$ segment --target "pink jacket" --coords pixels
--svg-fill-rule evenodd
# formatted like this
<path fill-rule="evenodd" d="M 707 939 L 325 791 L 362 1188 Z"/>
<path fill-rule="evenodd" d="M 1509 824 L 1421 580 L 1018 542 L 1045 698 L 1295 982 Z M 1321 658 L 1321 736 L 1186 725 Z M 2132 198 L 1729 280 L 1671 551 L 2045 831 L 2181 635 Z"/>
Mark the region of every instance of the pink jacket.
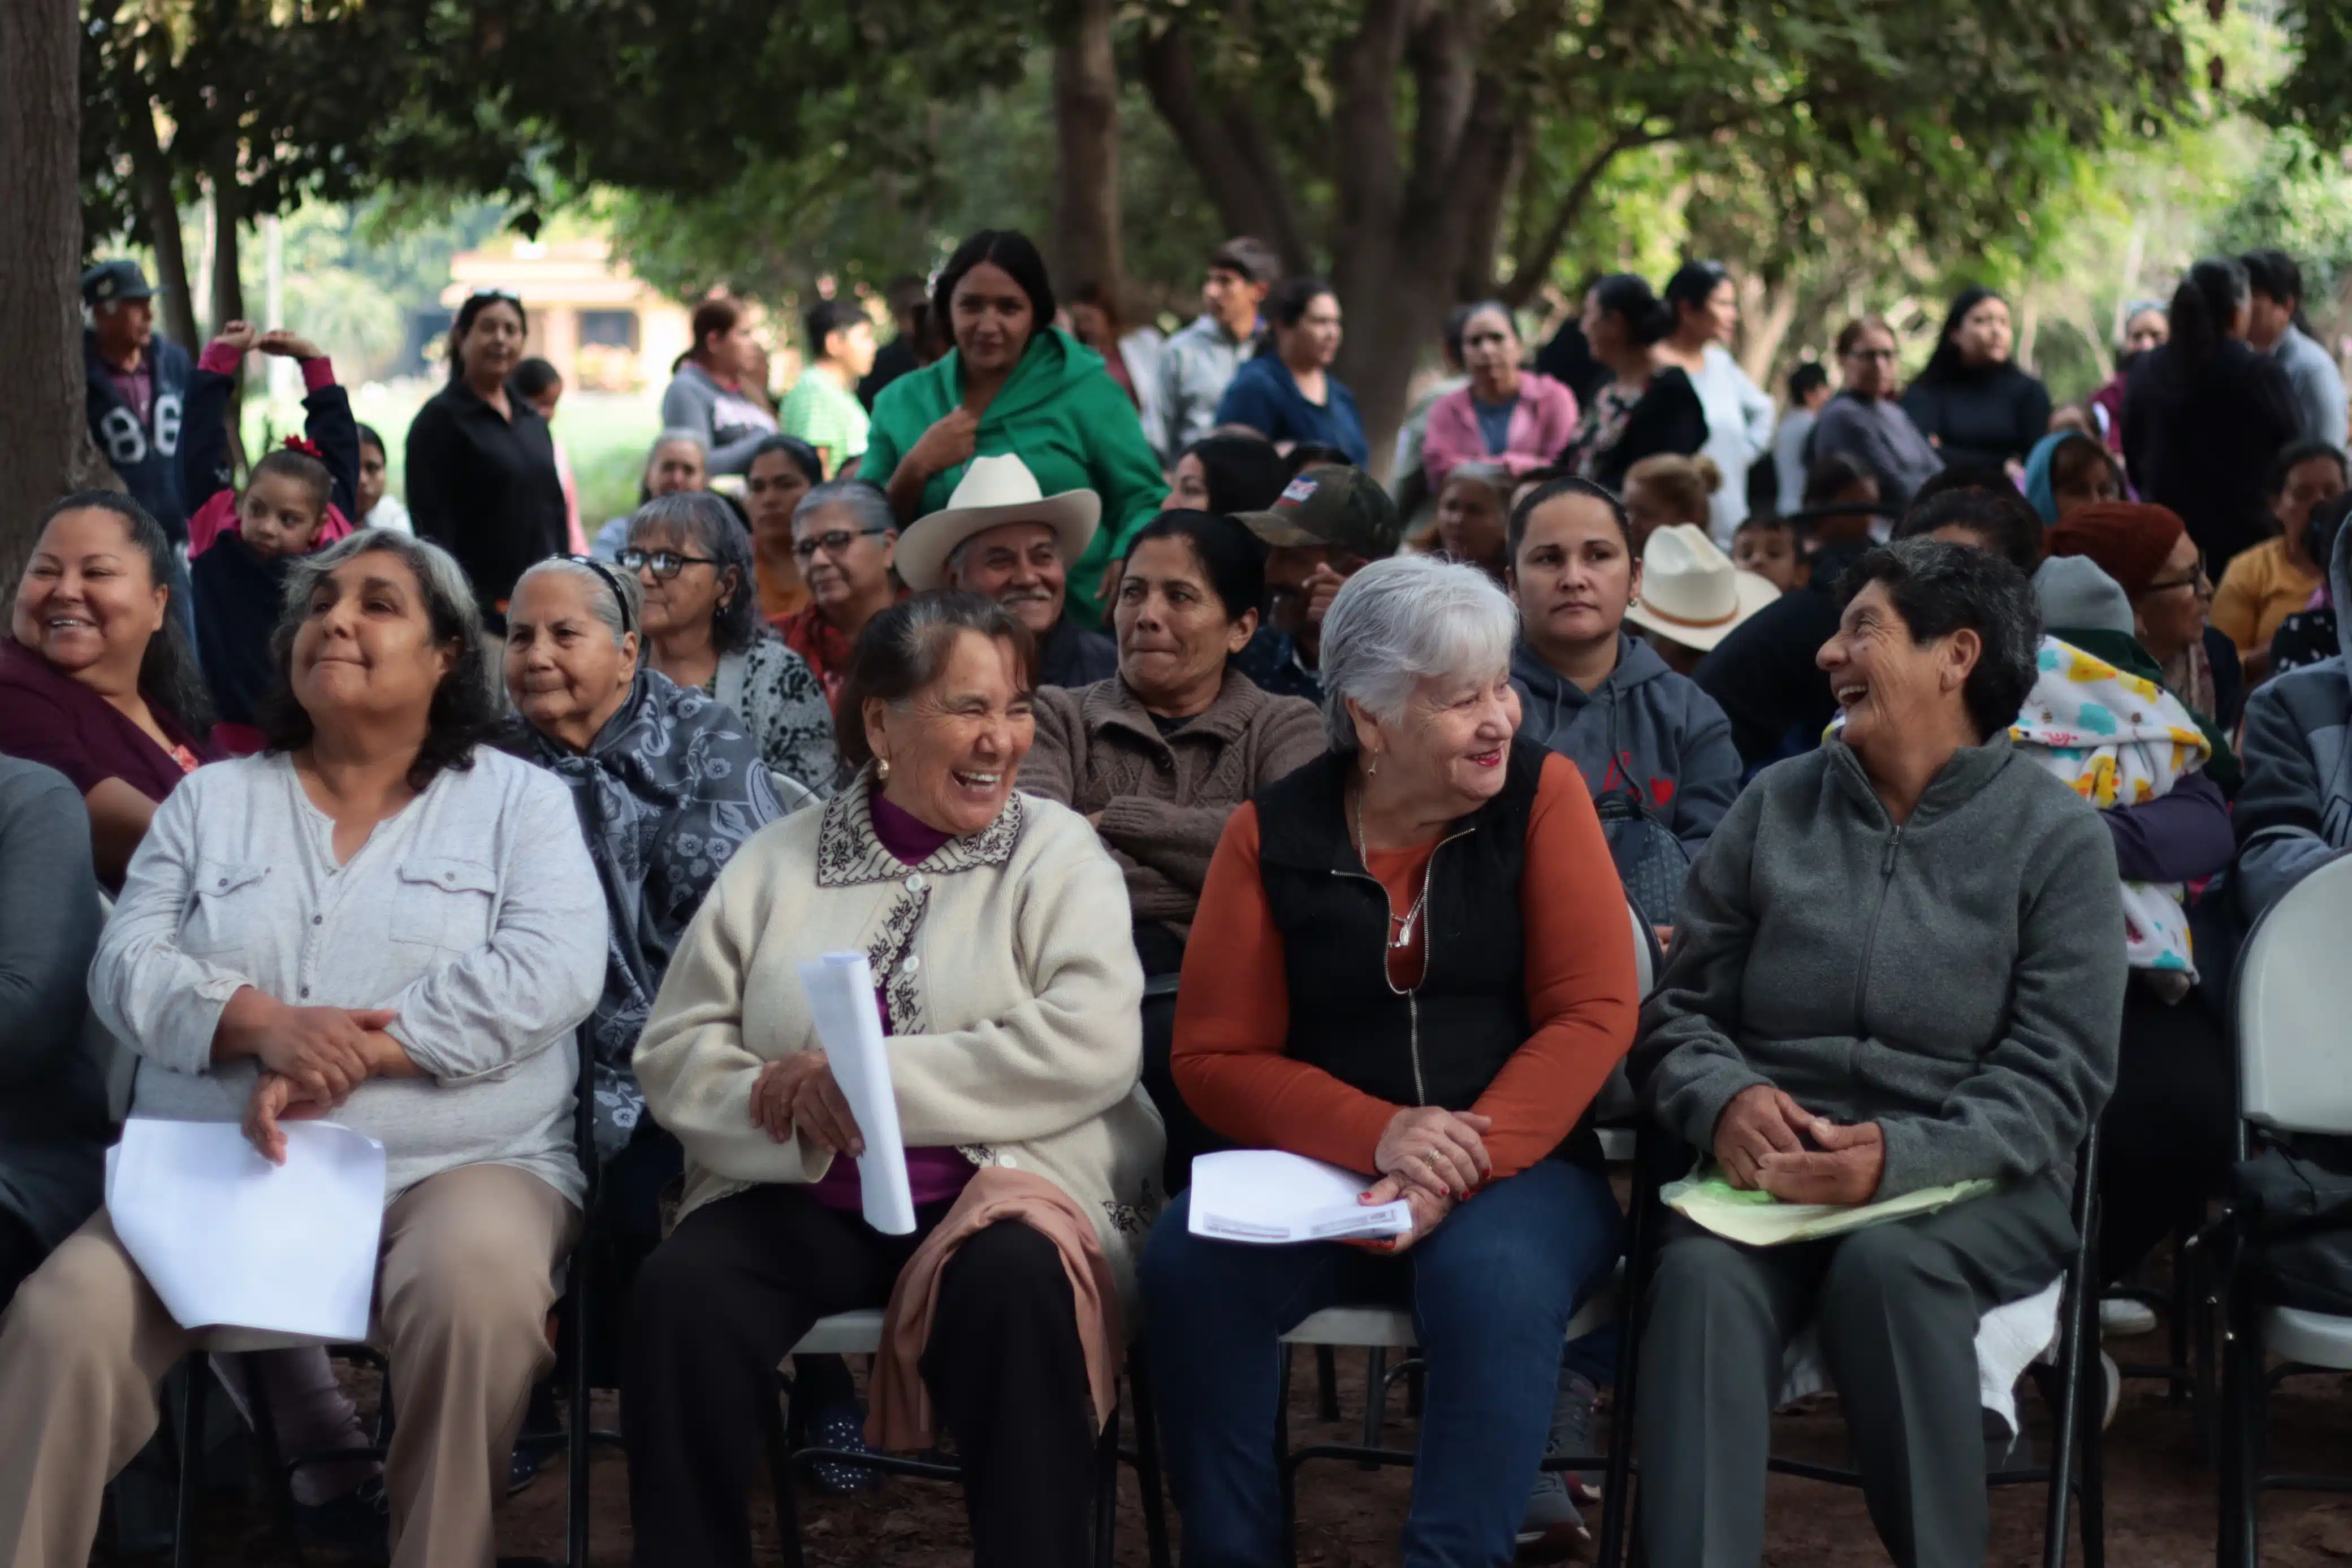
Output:
<path fill-rule="evenodd" d="M 1499 462 L 1516 476 L 1550 465 L 1577 429 L 1580 410 L 1575 396 L 1562 382 L 1529 371 L 1522 374 L 1517 404 L 1509 422 L 1507 452 L 1497 455 L 1488 453 L 1474 409 L 1472 389 L 1466 386 L 1436 401 L 1430 411 L 1423 451 L 1423 468 L 1433 493 L 1442 486 L 1453 468 L 1466 462 Z"/>

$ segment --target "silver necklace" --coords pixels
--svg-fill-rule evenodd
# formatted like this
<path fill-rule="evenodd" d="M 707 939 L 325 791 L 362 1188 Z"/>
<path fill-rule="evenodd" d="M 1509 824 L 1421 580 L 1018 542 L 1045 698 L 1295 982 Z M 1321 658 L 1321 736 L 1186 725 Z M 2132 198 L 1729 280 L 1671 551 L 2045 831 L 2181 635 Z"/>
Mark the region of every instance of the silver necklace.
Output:
<path fill-rule="evenodd" d="M 1428 896 L 1430 882 L 1425 867 L 1421 890 L 1405 914 L 1401 918 L 1394 911 L 1393 900 L 1384 883 L 1381 884 L 1384 899 L 1388 904 L 1390 923 L 1402 928 L 1387 942 L 1391 952 L 1401 952 L 1410 947 L 1415 925 Z M 1371 876 L 1361 815 L 1360 796 L 1351 802 L 1357 848 L 1367 874 Z"/>

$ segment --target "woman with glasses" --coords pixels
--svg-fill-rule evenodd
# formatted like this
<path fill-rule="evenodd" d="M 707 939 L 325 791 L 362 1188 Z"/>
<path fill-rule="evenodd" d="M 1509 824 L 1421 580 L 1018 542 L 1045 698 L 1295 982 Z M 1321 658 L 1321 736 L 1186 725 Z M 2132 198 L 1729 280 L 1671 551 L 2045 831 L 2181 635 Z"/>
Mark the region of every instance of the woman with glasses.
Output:
<path fill-rule="evenodd" d="M 1898 351 L 1893 329 L 1874 314 L 1850 321 L 1834 343 L 1843 382 L 1843 390 L 1822 409 L 1811 437 L 1809 466 L 1834 455 L 1855 459 L 1878 478 L 1882 501 L 1896 511 L 1906 508 L 1918 487 L 1944 467 L 1944 458 L 1916 425 L 1896 397 L 1899 377 Z"/>
<path fill-rule="evenodd" d="M 2163 685 L 2202 719 L 2226 732 L 2235 729 L 2243 698 L 2243 675 L 2234 645 L 2207 622 L 2215 591 L 2194 541 L 2179 515 L 2161 506 L 2116 502 L 2084 507 L 2064 517 L 2047 536 L 2050 555 L 2087 557 L 2121 587 L 2132 609 L 2135 637 L 2163 672 Z"/>
<path fill-rule="evenodd" d="M 893 570 L 898 528 L 893 505 L 881 487 L 863 480 L 835 480 L 814 486 L 801 500 L 793 517 L 793 555 L 811 599 L 805 610 L 775 622 L 785 645 L 807 661 L 828 699 L 837 699 L 859 634 L 873 617 L 906 595 Z"/>
<path fill-rule="evenodd" d="M 816 796 L 829 795 L 837 764 L 828 696 L 808 664 L 760 619 L 750 538 L 723 499 L 704 491 L 656 497 L 635 514 L 618 564 L 635 574 L 644 594 L 643 630 L 652 668 L 681 688 L 698 689 L 730 707 L 742 719 L 770 769 Z"/>
<path fill-rule="evenodd" d="M 569 514 L 549 425 L 531 402 L 509 392 L 508 379 L 519 367 L 528 330 L 523 307 L 510 296 L 490 292 L 473 295 L 457 313 L 448 339 L 449 383 L 419 410 L 408 431 L 405 482 L 415 534 L 447 549 L 469 578 L 488 630 L 502 633 L 506 604 L 523 569 L 569 547 Z"/>

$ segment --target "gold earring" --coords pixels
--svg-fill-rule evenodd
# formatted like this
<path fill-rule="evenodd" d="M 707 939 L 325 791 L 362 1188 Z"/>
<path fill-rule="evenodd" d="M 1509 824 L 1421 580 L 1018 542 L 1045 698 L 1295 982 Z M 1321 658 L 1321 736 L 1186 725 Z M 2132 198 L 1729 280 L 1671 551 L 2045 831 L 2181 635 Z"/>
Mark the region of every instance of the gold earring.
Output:
<path fill-rule="evenodd" d="M 890 773 L 890 761 L 886 758 L 878 758 L 877 761 L 877 781 L 887 782 Z"/>

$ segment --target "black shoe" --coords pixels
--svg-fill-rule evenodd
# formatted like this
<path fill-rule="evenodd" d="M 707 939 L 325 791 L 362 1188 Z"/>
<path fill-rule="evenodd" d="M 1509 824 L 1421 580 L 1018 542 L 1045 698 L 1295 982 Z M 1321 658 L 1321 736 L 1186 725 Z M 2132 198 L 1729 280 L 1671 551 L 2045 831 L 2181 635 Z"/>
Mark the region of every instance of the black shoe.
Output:
<path fill-rule="evenodd" d="M 856 1453 L 870 1453 L 864 1437 L 864 1411 L 854 1400 L 827 1406 L 809 1423 L 808 1440 L 811 1447 Z M 818 1490 L 828 1496 L 844 1496 L 869 1491 L 880 1483 L 880 1474 L 866 1467 L 839 1462 L 817 1462 L 809 1466 L 811 1477 Z"/>
<path fill-rule="evenodd" d="M 388 1503 L 382 1478 L 372 1476 L 349 1491 L 316 1505 L 294 1504 L 296 1534 L 302 1544 L 340 1552 L 356 1561 L 373 1563 L 389 1563 Z"/>

